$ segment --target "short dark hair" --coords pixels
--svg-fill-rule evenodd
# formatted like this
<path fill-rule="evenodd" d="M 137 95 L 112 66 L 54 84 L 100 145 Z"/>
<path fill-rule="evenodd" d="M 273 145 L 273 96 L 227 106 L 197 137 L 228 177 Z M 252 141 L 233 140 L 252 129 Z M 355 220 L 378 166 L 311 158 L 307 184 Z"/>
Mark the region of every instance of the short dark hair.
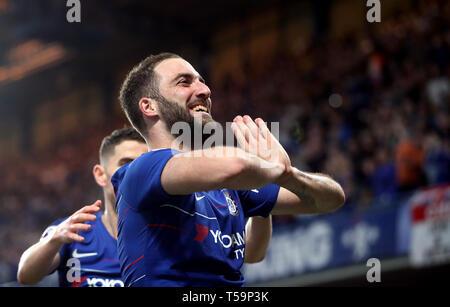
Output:
<path fill-rule="evenodd" d="M 128 140 L 132 140 L 140 142 L 145 143 L 145 141 L 139 133 L 132 127 L 123 127 L 125 128 L 115 130 L 109 135 L 105 137 L 102 141 L 99 151 L 100 162 L 102 165 L 109 156 L 114 153 L 115 147 L 124 141 Z"/>
<path fill-rule="evenodd" d="M 142 97 L 157 98 L 159 97 L 158 81 L 154 72 L 154 68 L 161 62 L 167 59 L 174 58 L 181 58 L 181 57 L 173 53 L 166 52 L 155 55 L 150 55 L 134 67 L 128 74 L 122 84 L 119 98 L 121 106 L 132 126 L 145 137 L 146 132 L 146 128 L 142 113 L 139 108 L 139 102 Z"/>

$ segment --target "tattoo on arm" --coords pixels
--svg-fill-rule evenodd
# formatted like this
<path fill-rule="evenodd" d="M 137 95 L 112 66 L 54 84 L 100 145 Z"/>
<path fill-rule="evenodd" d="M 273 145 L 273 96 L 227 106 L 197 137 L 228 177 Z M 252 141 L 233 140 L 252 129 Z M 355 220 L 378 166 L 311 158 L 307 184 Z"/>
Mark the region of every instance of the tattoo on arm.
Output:
<path fill-rule="evenodd" d="M 325 180 L 320 177 L 330 178 L 332 178 L 324 174 L 316 173 L 312 173 L 298 172 L 299 176 L 303 179 L 307 181 L 312 182 L 320 185 L 327 186 L 330 184 Z M 295 191 L 291 191 L 294 192 L 301 199 L 303 203 L 311 207 L 316 208 L 317 208 L 317 204 L 316 200 L 313 195 L 307 193 L 305 185 L 301 185 L 300 188 Z"/>
<path fill-rule="evenodd" d="M 321 178 L 319 177 L 325 177 L 331 179 L 331 177 L 325 174 L 317 173 L 310 173 L 300 172 L 299 175 L 303 178 L 308 179 L 317 183 L 322 184 L 327 184 L 327 182 Z"/>

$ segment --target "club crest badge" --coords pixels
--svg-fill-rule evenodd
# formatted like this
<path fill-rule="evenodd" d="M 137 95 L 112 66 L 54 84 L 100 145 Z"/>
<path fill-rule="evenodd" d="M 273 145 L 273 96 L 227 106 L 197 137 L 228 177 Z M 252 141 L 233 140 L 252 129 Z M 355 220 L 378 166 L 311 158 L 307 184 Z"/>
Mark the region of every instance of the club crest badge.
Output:
<path fill-rule="evenodd" d="M 229 211 L 231 215 L 236 216 L 240 215 L 239 214 L 239 211 L 237 206 L 236 205 L 235 201 L 233 200 L 231 196 L 227 191 L 223 191 L 224 194 L 227 202 Z"/>

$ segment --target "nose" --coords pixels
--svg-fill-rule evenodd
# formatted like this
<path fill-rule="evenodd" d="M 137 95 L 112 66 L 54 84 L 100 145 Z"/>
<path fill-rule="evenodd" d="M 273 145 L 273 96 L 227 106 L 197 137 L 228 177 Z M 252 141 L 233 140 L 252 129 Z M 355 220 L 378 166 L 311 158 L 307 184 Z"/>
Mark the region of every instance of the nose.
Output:
<path fill-rule="evenodd" d="M 209 88 L 205 83 L 198 81 L 197 82 L 197 83 L 194 95 L 198 98 L 205 100 L 209 99 L 211 95 L 211 92 Z"/>

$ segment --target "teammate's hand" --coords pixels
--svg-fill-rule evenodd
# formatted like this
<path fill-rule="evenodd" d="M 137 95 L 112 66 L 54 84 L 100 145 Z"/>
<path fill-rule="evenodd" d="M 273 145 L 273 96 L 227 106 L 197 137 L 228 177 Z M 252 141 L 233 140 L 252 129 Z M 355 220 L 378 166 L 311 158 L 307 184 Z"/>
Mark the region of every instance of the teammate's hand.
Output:
<path fill-rule="evenodd" d="M 88 221 L 93 221 L 97 218 L 93 213 L 99 212 L 101 205 L 101 201 L 97 200 L 96 202 L 90 205 L 85 206 L 73 214 L 63 222 L 56 227 L 51 239 L 57 242 L 65 244 L 65 243 L 78 242 L 83 242 L 84 238 L 77 233 L 80 231 L 85 231 L 90 229 L 91 225 L 84 223 Z"/>
<path fill-rule="evenodd" d="M 285 170 L 284 175 L 292 171 L 291 162 L 289 156 L 273 134 L 269 130 L 263 120 L 258 117 L 254 122 L 249 115 L 245 115 L 244 117 L 240 116 L 236 116 L 232 125 L 232 128 L 238 142 L 245 151 L 255 155 L 264 160 L 270 163 L 274 163 L 283 166 Z"/>

